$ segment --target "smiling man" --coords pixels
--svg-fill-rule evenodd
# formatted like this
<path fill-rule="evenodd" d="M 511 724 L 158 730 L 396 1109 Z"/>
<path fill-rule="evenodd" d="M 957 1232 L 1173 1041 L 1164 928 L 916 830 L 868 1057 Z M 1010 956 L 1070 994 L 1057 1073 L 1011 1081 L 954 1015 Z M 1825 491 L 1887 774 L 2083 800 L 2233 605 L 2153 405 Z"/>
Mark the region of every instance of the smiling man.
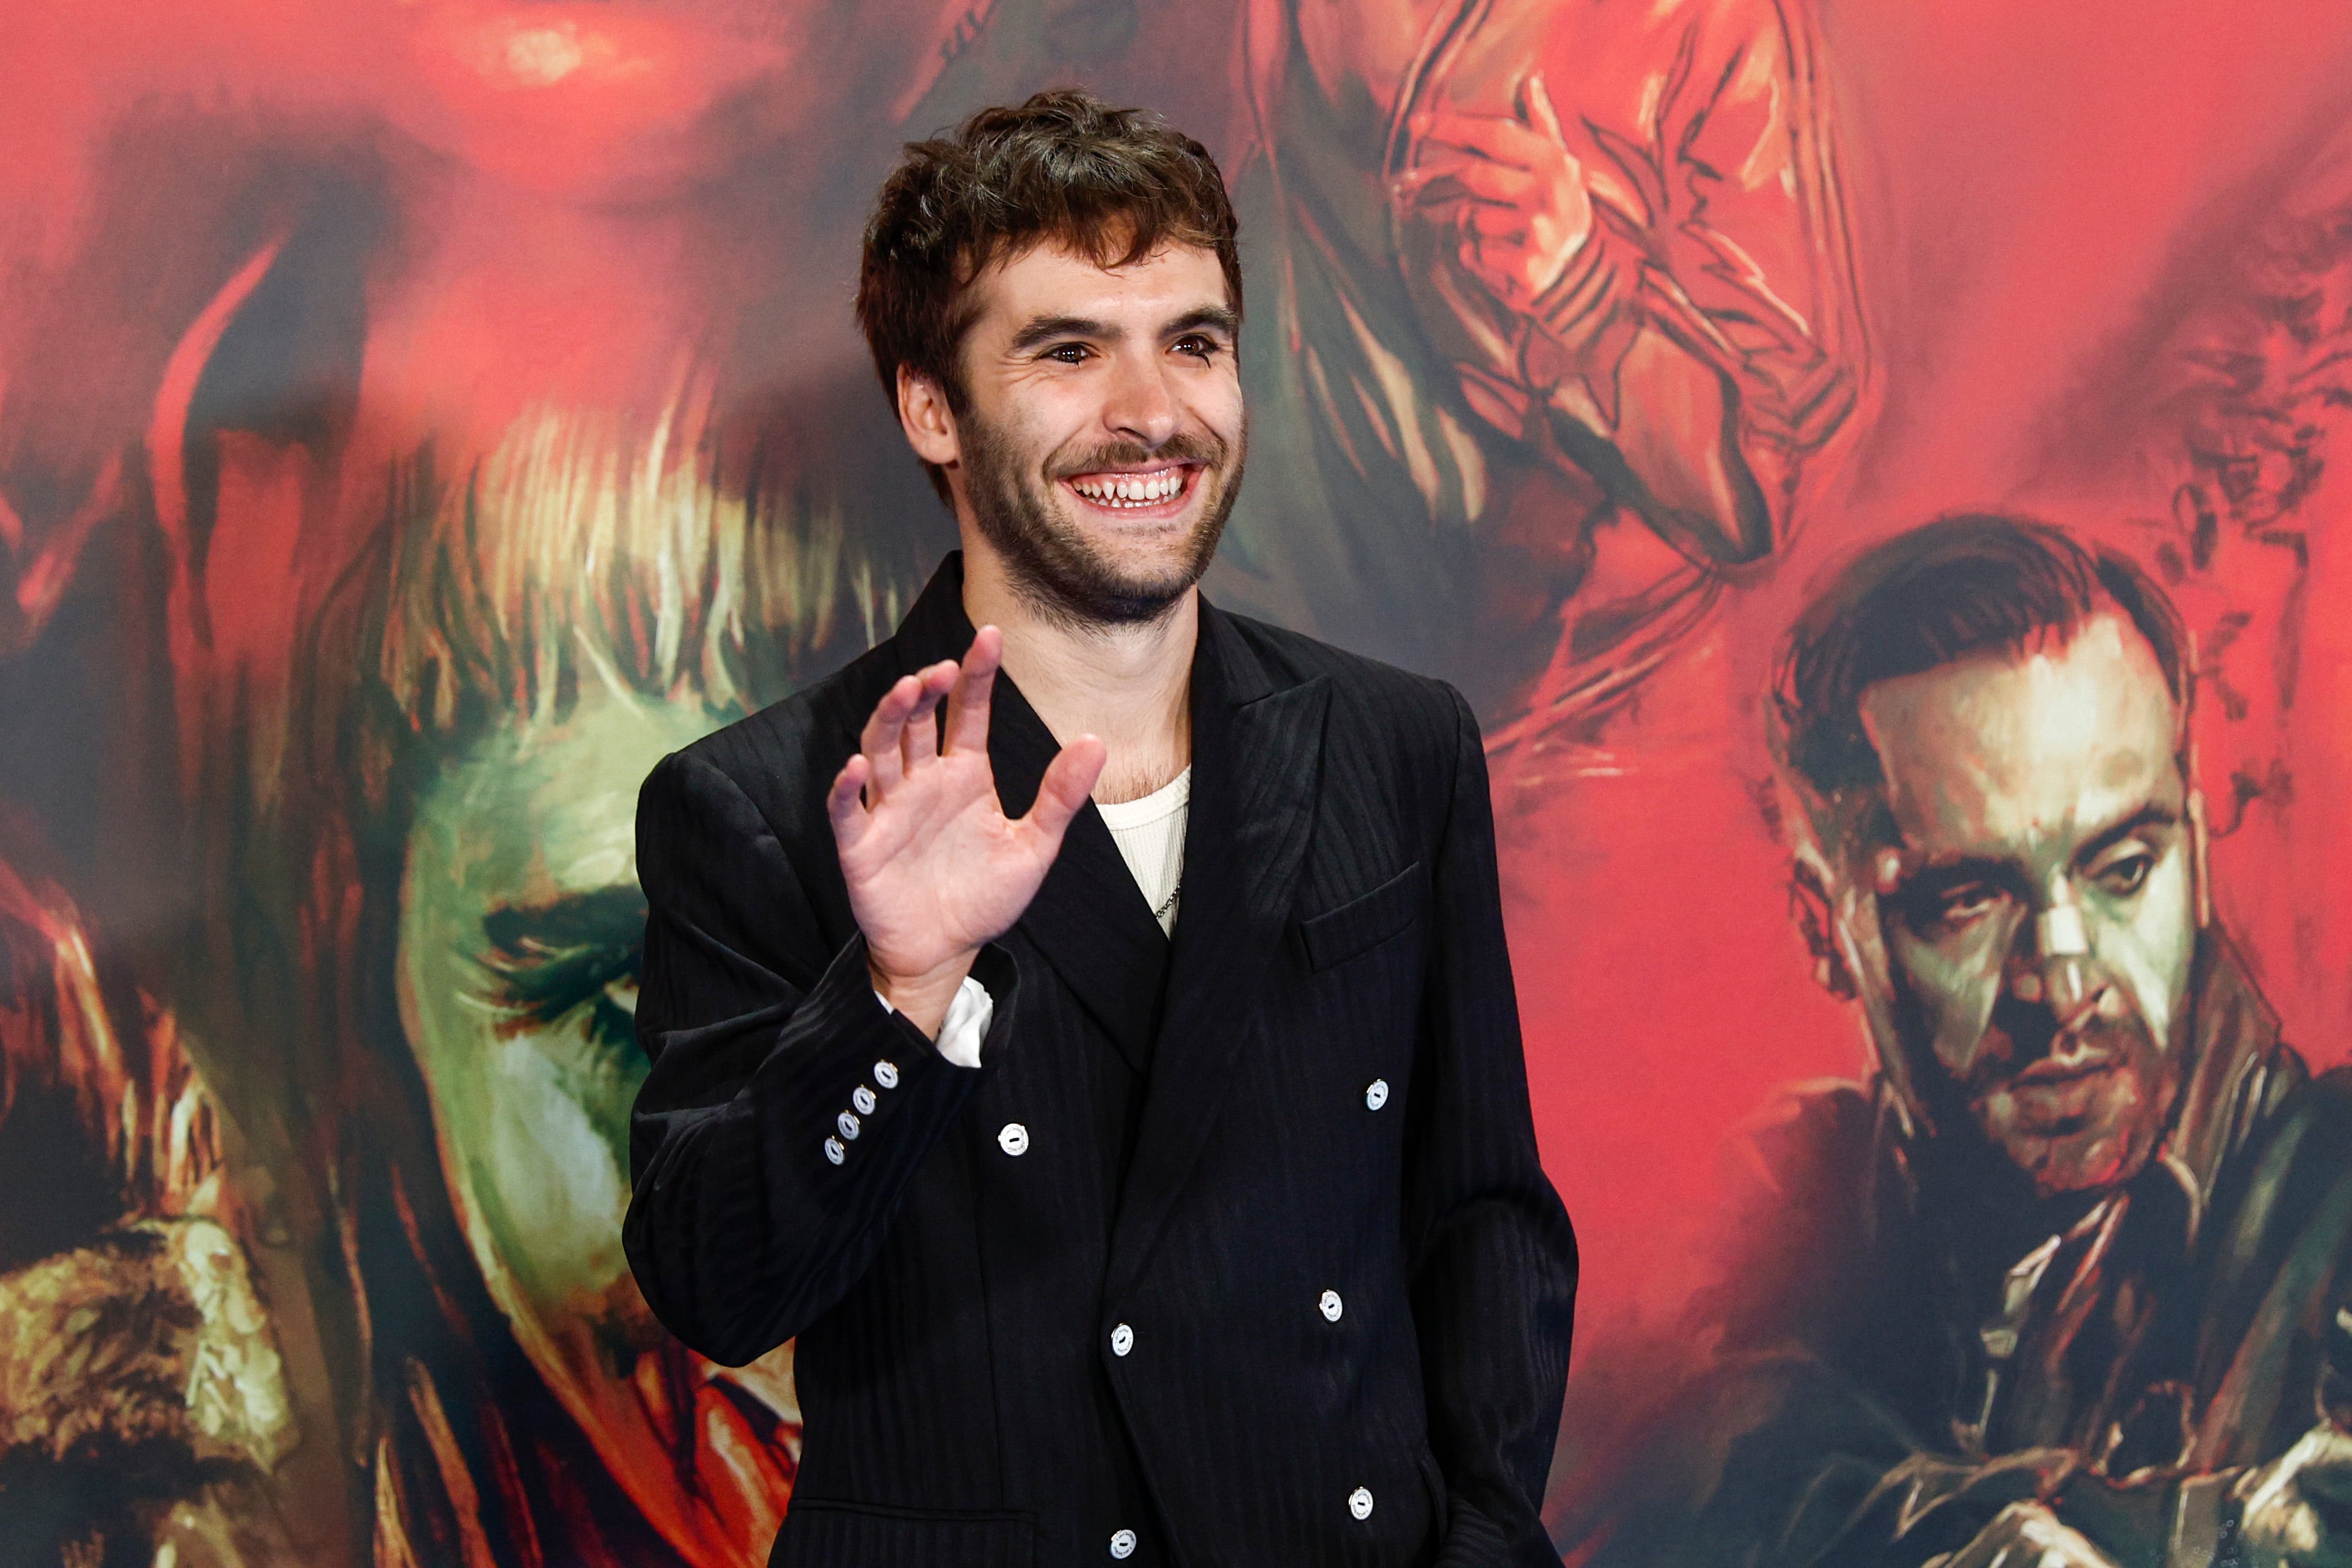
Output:
<path fill-rule="evenodd" d="M 1576 1263 L 1568 1220 L 1537 1159 L 1502 923 L 1483 751 L 1468 708 L 1447 688 L 1213 609 L 1196 592 L 1241 479 L 1246 427 L 1234 351 L 1243 301 L 1231 205 L 1208 153 L 1151 116 L 1055 92 L 908 150 L 868 226 L 857 310 L 908 438 L 956 516 L 961 541 L 890 639 L 824 683 L 667 758 L 641 793 L 638 864 L 649 907 L 637 1028 L 653 1064 L 636 1100 L 626 1250 L 648 1301 L 681 1339 L 730 1364 L 794 1337 L 806 1447 L 775 1562 L 784 1564 L 1555 1564 L 1538 1517 L 1565 1377 Z"/>
<path fill-rule="evenodd" d="M 1859 1004 L 1877 1054 L 1874 1082 L 1801 1089 L 1759 1135 L 1755 1203 L 1735 1206 L 1739 1257 L 1697 1336 L 1720 1354 L 1634 1472 L 1605 1563 L 2207 1568 L 2208 1563 L 2352 1563 L 2351 1402 L 2352 1088 L 2340 1072 L 2315 1079 L 2291 1047 L 2207 907 L 2202 805 L 2190 771 L 2191 644 L 2159 587 L 2124 558 L 2026 519 L 1948 517 L 1876 548 L 1839 574 L 1790 632 L 1774 703 L 1801 918 L 1822 984 Z"/>

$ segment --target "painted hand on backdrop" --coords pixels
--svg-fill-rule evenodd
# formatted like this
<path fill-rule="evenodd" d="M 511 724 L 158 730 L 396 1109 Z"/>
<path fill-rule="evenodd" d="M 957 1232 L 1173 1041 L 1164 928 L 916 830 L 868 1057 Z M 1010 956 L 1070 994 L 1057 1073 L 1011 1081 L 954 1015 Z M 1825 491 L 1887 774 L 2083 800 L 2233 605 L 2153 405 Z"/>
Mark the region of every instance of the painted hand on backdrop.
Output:
<path fill-rule="evenodd" d="M 1593 236 L 1594 212 L 1582 165 L 1571 153 L 1540 72 L 1524 79 L 1513 117 L 1479 116 L 1436 110 L 1417 115 L 1413 128 L 1423 152 L 1421 161 L 1396 180 L 1397 194 L 1431 221 L 1454 223 L 1460 233 L 1459 259 L 1465 269 L 1506 305 L 1526 310 L 1563 278 Z"/>
<path fill-rule="evenodd" d="M 2063 1522 L 2049 1508 L 2036 1500 L 2007 1506 L 1969 1543 L 1958 1551 L 1931 1560 L 1926 1568 L 2116 1568 L 2116 1563 L 2083 1534 Z"/>
<path fill-rule="evenodd" d="M 861 735 L 861 748 L 837 773 L 826 803 L 854 914 L 866 937 L 877 991 L 928 1034 L 935 1034 L 981 946 L 1012 928 L 1034 896 L 1060 847 L 1066 827 L 1088 799 L 1108 754 L 1104 742 L 1090 734 L 1075 738 L 1048 765 L 1029 814 L 1008 820 L 998 795 L 988 750 L 991 697 L 1002 657 L 1002 632 L 981 627 L 961 665 L 948 659 L 900 679 L 880 700 Z M 944 742 L 935 716 L 942 700 L 948 702 Z"/>
<path fill-rule="evenodd" d="M 2244 1560 L 2252 1568 L 2345 1568 L 2352 1563 L 2352 1436 L 2325 1421 L 2309 1431 L 2284 1455 L 2247 1472 L 2235 1489 L 2242 1509 L 2241 1531 Z"/>

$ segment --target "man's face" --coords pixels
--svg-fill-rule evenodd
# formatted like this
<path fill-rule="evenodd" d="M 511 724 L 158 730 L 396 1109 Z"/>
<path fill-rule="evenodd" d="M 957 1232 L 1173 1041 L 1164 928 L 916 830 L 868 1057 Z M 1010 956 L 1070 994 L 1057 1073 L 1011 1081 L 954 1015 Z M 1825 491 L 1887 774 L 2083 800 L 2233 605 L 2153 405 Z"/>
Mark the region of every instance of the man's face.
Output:
<path fill-rule="evenodd" d="M 962 345 L 966 405 L 954 416 L 963 496 L 984 541 L 1003 561 L 1015 589 L 1047 614 L 1086 625 L 1150 620 L 1166 611 L 1205 571 L 1238 489 L 1244 447 L 1243 404 L 1234 351 L 1238 327 L 1213 251 L 1171 246 L 1132 266 L 1108 269 L 1050 244 L 992 267 L 974 282 L 979 312 Z"/>
<path fill-rule="evenodd" d="M 403 886 L 396 963 L 404 1026 L 431 1100 L 443 1167 L 470 1247 L 494 1297 L 541 1362 L 578 1363 L 588 1341 L 622 1361 L 654 1331 L 622 1256 L 619 1227 L 628 1198 L 628 1112 L 647 1068 L 633 1030 L 645 904 L 636 881 L 633 826 L 637 784 L 656 762 L 711 727 L 698 705 L 632 701 L 590 681 L 569 719 L 497 731 L 446 772 L 417 803 Z"/>
<path fill-rule="evenodd" d="M 353 88 L 412 136 L 522 188 L 632 204 L 672 196 L 757 159 L 770 179 L 822 181 L 841 153 L 895 137 L 896 119 L 911 110 L 974 14 L 926 0 L 382 0 L 338 14 L 330 57 L 366 62 Z M 281 7 L 269 7 L 270 32 L 283 31 Z M 316 75 L 307 54 L 293 76 Z"/>
<path fill-rule="evenodd" d="M 1940 1118 L 1960 1113 L 2046 1194 L 2102 1190 L 2134 1176 L 2157 1147 L 2178 1090 L 2195 927 L 2186 784 L 2178 762 L 2177 710 L 2152 648 L 2123 616 L 2105 613 L 2063 643 L 1969 659 L 1871 687 L 1861 708 L 1887 782 L 1880 830 L 1854 847 L 1851 873 L 1874 882 L 1894 994 L 1887 999 L 1912 1078 Z"/>

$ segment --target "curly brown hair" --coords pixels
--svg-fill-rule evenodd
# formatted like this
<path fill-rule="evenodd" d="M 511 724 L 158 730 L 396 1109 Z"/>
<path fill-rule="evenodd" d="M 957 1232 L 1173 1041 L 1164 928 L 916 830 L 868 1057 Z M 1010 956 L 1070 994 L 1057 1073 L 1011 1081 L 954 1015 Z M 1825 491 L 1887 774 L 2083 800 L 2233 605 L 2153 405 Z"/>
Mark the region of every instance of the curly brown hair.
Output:
<path fill-rule="evenodd" d="M 901 365 L 938 384 L 958 413 L 967 405 L 957 353 L 976 312 L 967 291 L 990 264 L 1051 240 L 1107 268 L 1133 265 L 1171 244 L 1214 249 L 1223 269 L 1231 308 L 1240 312 L 1243 294 L 1236 218 L 1220 172 L 1207 149 L 1147 109 L 1114 109 L 1080 89 L 1041 91 L 1018 106 L 989 108 L 971 115 L 951 135 L 914 143 L 884 184 L 866 231 L 856 310 L 885 391 L 895 408 Z M 950 492 L 937 466 L 926 465 L 943 501 Z"/>

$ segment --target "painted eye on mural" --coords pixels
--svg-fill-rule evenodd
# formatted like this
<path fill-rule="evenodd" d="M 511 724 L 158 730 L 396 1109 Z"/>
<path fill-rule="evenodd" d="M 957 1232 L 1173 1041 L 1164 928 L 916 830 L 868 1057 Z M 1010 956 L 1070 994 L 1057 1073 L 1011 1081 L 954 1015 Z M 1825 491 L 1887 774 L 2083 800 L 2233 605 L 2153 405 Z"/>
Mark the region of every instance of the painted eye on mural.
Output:
<path fill-rule="evenodd" d="M 2121 898 L 2135 896 L 2142 889 L 2156 863 L 2156 854 L 2148 846 L 2134 843 L 2119 847 L 2095 866 L 2092 875 L 2098 887 L 2109 895 Z"/>
<path fill-rule="evenodd" d="M 2009 890 L 1994 877 L 1956 869 L 1942 874 L 1931 873 L 1916 879 L 1897 895 L 1895 902 L 1905 921 L 1924 940 L 1937 941 L 1967 932 L 1991 915 L 2010 896 Z"/>
<path fill-rule="evenodd" d="M 1975 923 L 1991 913 L 2003 896 L 1999 889 L 1986 883 L 1971 882 L 1943 891 L 1937 900 L 1935 911 L 1937 921 L 1948 929 L 1957 930 Z"/>
<path fill-rule="evenodd" d="M 533 907 L 509 906 L 490 911 L 482 923 L 487 946 L 478 962 L 490 981 L 487 999 L 497 1014 L 501 1036 L 541 1032 L 576 1017 L 599 1049 L 622 1054 L 635 1050 L 634 1020 L 642 956 L 646 902 L 636 888 L 606 889 Z"/>

